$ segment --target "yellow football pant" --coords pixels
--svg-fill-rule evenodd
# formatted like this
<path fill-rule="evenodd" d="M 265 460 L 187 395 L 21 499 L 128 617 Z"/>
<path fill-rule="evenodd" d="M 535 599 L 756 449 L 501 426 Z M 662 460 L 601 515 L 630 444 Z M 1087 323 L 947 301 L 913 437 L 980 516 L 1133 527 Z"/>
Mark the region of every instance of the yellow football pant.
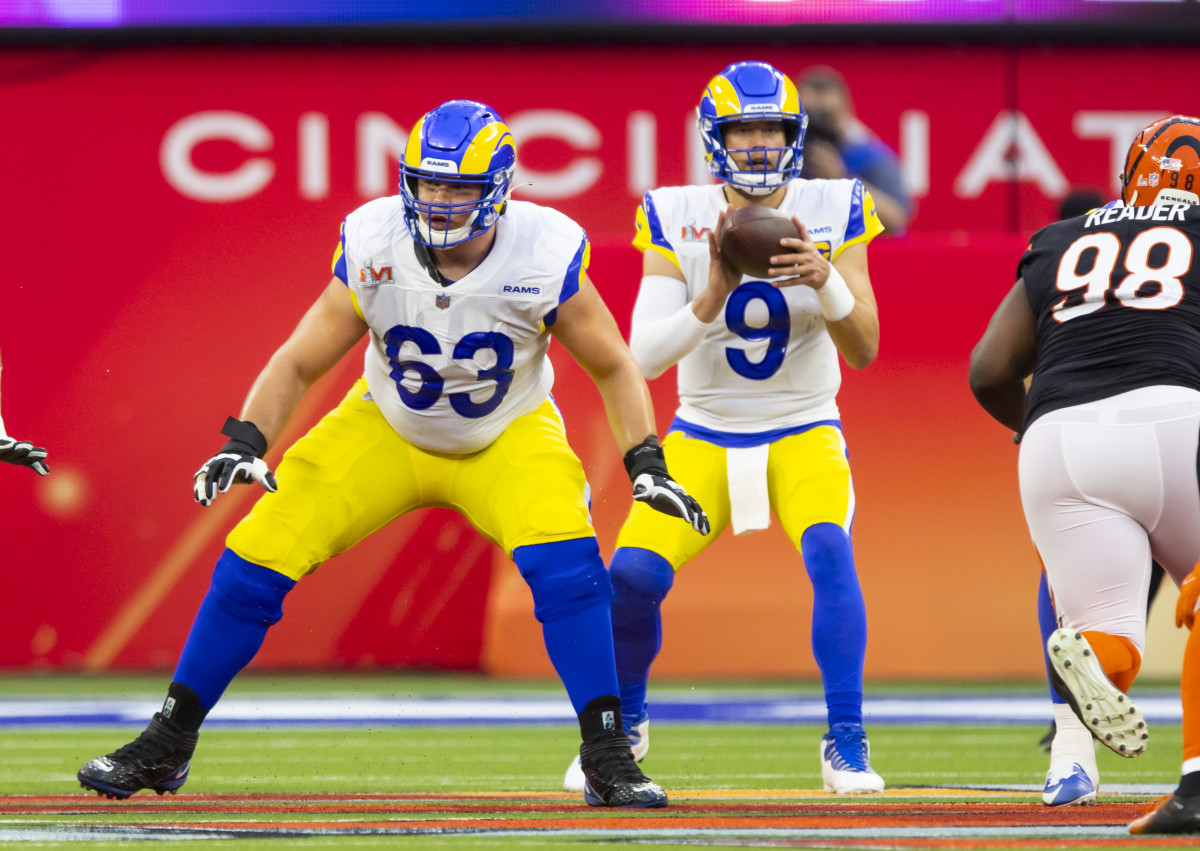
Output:
<path fill-rule="evenodd" d="M 816 523 L 831 522 L 849 531 L 854 511 L 854 494 L 843 438 L 838 428 L 824 425 L 774 442 L 769 449 L 767 473 L 770 507 L 799 551 L 802 533 Z M 731 521 L 725 448 L 672 431 L 663 444 L 669 472 L 705 509 L 713 529 L 709 536 L 699 536 L 689 526 L 636 501 L 618 537 L 617 547 L 637 547 L 656 552 L 677 569 L 703 551 Z"/>
<path fill-rule="evenodd" d="M 343 401 L 285 453 L 277 469 L 278 493 L 264 495 L 228 536 L 226 545 L 242 558 L 297 580 L 401 515 L 418 507 L 445 506 L 459 510 L 487 537 L 502 546 L 510 556 L 517 547 L 593 536 L 582 465 L 568 445 L 559 412 L 550 401 L 515 421 L 487 448 L 469 455 L 446 455 L 421 450 L 395 432 L 371 401 L 365 401 L 366 381 L 360 378 Z"/>

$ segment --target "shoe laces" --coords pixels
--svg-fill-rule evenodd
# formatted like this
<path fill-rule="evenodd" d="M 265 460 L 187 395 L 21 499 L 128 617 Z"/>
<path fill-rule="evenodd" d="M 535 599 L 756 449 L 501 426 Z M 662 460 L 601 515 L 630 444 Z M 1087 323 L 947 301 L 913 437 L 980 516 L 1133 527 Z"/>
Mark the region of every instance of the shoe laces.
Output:
<path fill-rule="evenodd" d="M 168 723 L 156 713 L 152 722 L 139 736 L 110 755 L 114 760 L 131 760 L 143 761 L 147 759 L 159 759 L 179 751 L 190 751 L 194 746 L 194 742 L 188 743 L 189 734 L 182 731 L 176 733 L 169 728 Z M 195 735 L 191 734 L 190 738 L 194 739 Z"/>
<path fill-rule="evenodd" d="M 1081 775 L 1091 783 L 1091 777 L 1083 766 L 1077 762 L 1063 765 L 1056 769 L 1052 767 L 1047 778 L 1047 783 L 1059 783 L 1077 774 Z"/>
<path fill-rule="evenodd" d="M 824 753 L 834 769 L 840 771 L 854 771 L 865 772 L 871 770 L 867 756 L 866 743 L 866 736 L 861 726 L 846 724 L 835 724 L 824 738 L 826 744 Z"/>
<path fill-rule="evenodd" d="M 634 760 L 627 741 L 624 737 L 619 737 L 588 750 L 586 757 L 600 777 L 606 782 L 612 784 L 626 784 L 635 785 L 649 781 Z"/>

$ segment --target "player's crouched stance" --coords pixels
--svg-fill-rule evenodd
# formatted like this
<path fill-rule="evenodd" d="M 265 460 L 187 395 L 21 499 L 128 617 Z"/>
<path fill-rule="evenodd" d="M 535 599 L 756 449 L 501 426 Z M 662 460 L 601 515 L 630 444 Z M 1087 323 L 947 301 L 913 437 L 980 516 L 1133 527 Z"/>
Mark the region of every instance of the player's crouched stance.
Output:
<path fill-rule="evenodd" d="M 633 498 L 708 534 L 708 520 L 700 505 L 670 478 L 654 429 L 648 389 L 610 314 L 586 275 L 590 243 L 577 224 L 551 209 L 508 199 L 516 157 L 510 132 L 490 108 L 472 101 L 450 101 L 423 117 L 410 136 L 401 167 L 400 195 L 372 201 L 346 218 L 333 266 L 334 279 L 259 376 L 237 421 L 231 417 L 222 431 L 230 440 L 195 476 L 195 498 L 205 506 L 236 482 L 258 481 L 268 492 L 230 534 L 185 646 L 162 709 L 134 742 L 84 765 L 77 776 L 84 787 L 123 799 L 142 789 L 175 793 L 186 780 L 200 725 L 238 671 L 253 659 L 271 625 L 281 620 L 283 598 L 303 576 L 400 515 L 424 505 L 452 505 L 510 554 L 530 587 L 548 653 L 579 716 L 588 805 L 654 808 L 667 805 L 667 794 L 639 770 L 623 730 L 609 607 L 613 591 L 591 527 L 583 468 L 567 443 L 562 420 L 548 393 L 552 375 L 546 355 L 552 333 L 591 376 L 599 389 L 633 485 Z M 341 403 L 283 455 L 276 479 L 262 458 L 308 388 L 366 334 L 370 335 L 364 374 Z"/>

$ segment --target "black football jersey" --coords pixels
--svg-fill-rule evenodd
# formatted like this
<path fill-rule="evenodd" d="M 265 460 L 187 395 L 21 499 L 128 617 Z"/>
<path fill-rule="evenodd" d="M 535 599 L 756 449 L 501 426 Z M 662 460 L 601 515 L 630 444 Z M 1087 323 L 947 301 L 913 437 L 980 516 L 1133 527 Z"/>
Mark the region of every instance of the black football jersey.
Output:
<path fill-rule="evenodd" d="M 1144 207 L 1112 207 L 1049 225 L 1036 233 L 1017 267 L 1036 319 L 1037 358 L 1028 395 L 1025 427 L 1048 411 L 1092 401 L 1147 386 L 1174 385 L 1200 389 L 1200 206 L 1164 205 Z"/>

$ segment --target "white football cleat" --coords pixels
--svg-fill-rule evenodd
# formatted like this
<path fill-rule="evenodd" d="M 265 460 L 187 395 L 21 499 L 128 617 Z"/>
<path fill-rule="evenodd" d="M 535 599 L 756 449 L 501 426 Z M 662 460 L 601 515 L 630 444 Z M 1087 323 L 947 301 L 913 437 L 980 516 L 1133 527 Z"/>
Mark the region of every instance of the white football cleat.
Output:
<path fill-rule="evenodd" d="M 1049 806 L 1061 806 L 1094 805 L 1099 790 L 1080 763 L 1074 763 L 1056 770 L 1052 767 L 1048 773 L 1042 796 L 1043 803 Z"/>
<path fill-rule="evenodd" d="M 873 794 L 882 793 L 885 787 L 884 779 L 871 768 L 869 761 L 869 743 L 861 725 L 841 723 L 832 726 L 831 731 L 822 738 L 819 749 L 822 769 L 822 777 L 825 791 L 837 794 Z"/>
<path fill-rule="evenodd" d="M 1121 756 L 1134 757 L 1144 752 L 1148 738 L 1148 731 L 1143 717 L 1131 700 L 1109 680 L 1086 639 L 1079 631 L 1058 628 L 1047 640 L 1047 651 L 1052 671 L 1052 684 L 1061 697 L 1069 704 L 1084 725 L 1099 742 Z"/>
<path fill-rule="evenodd" d="M 643 713 L 638 721 L 627 733 L 635 761 L 639 763 L 645 758 L 649 748 L 648 728 L 649 724 L 648 714 Z M 581 793 L 585 791 L 586 779 L 583 772 L 579 755 L 576 755 L 566 770 L 563 781 L 563 790 L 567 792 Z"/>
<path fill-rule="evenodd" d="M 1090 731 L 1074 713 L 1071 707 L 1064 703 L 1053 704 L 1055 733 L 1051 745 L 1051 759 L 1042 796 L 1043 803 L 1048 806 L 1064 806 L 1090 804 L 1095 803 L 1100 789 L 1100 780 L 1096 754 L 1097 745 Z"/>

